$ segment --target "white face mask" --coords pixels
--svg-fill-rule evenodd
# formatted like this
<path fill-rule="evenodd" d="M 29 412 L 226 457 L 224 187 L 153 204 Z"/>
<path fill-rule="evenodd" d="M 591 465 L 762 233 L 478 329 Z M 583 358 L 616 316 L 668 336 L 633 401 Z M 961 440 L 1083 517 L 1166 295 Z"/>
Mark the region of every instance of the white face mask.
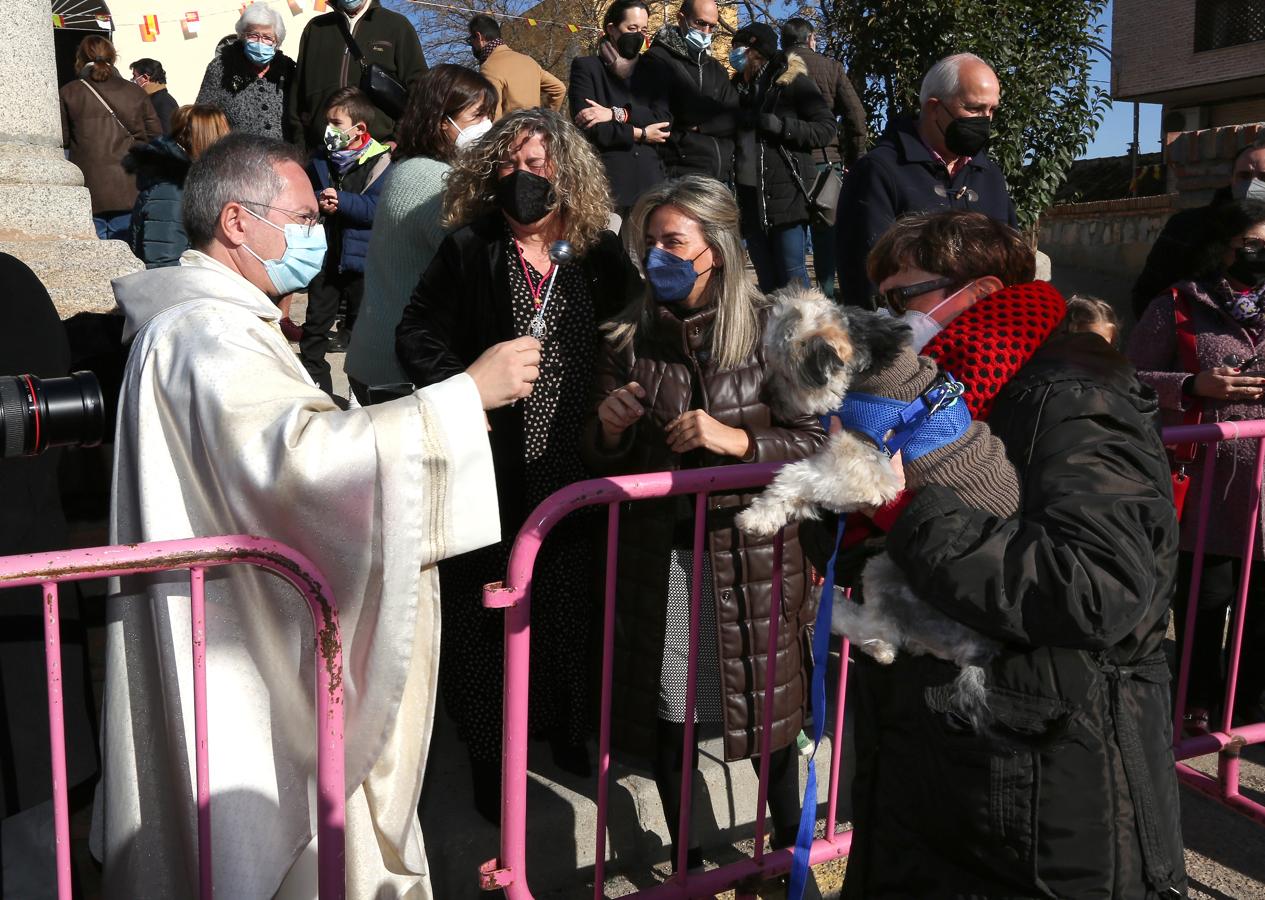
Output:
<path fill-rule="evenodd" d="M 1255 173 L 1251 179 L 1236 181 L 1232 187 L 1231 192 L 1233 197 L 1240 200 L 1245 199 L 1265 201 L 1265 172 Z"/>
<path fill-rule="evenodd" d="M 457 148 L 463 148 L 471 144 L 489 132 L 493 126 L 491 120 L 486 117 L 466 129 L 462 129 L 451 117 L 447 117 L 448 121 L 457 132 L 457 136 L 454 142 Z"/>
<path fill-rule="evenodd" d="M 908 309 L 898 318 L 911 328 L 911 345 L 915 352 L 919 353 L 938 333 L 944 329 L 944 325 L 934 318 L 934 313 L 952 300 L 959 294 L 976 283 L 973 281 L 944 298 L 929 311 L 925 312 L 918 310 Z"/>

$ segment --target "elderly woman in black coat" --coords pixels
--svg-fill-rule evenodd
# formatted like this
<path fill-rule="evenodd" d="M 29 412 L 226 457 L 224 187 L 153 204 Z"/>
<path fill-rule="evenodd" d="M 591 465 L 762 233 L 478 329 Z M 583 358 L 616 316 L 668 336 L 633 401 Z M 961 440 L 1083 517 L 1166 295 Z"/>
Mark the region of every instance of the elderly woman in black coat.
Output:
<path fill-rule="evenodd" d="M 648 8 L 643 0 L 616 0 L 605 13 L 602 36 L 595 55 L 577 58 L 572 62 L 568 95 L 571 116 L 600 153 L 609 180 L 616 214 L 622 221 L 640 195 L 666 178 L 657 146 L 667 141 L 670 128 L 668 85 L 655 76 L 654 71 L 637 63 L 648 42 Z"/>
<path fill-rule="evenodd" d="M 843 897 L 1156 898 L 1185 896 L 1186 884 L 1173 753 L 1168 668 L 1163 651 L 1177 566 L 1178 530 L 1170 493 L 1169 464 L 1158 434 L 1158 401 L 1124 357 L 1093 332 L 1052 337 L 1004 388 L 988 420 L 1017 466 L 1024 489 L 1019 514 L 1005 519 L 966 506 L 950 488 L 927 486 L 905 507 L 885 544 L 917 593 L 941 611 L 1004 645 L 987 672 L 990 725 L 977 729 L 957 714 L 949 696 L 957 668 L 933 657 L 901 655 L 892 666 L 868 665 L 858 682 L 858 730 L 858 757 L 854 793 L 854 836 Z"/>
<path fill-rule="evenodd" d="M 239 39 L 223 46 L 208 65 L 196 102 L 221 107 L 232 129 L 279 139 L 289 139 L 290 135 L 284 134 L 286 94 L 295 70 L 295 62 L 279 50 L 287 34 L 284 18 L 275 10 L 263 3 L 253 3 L 246 6 L 235 27 Z"/>

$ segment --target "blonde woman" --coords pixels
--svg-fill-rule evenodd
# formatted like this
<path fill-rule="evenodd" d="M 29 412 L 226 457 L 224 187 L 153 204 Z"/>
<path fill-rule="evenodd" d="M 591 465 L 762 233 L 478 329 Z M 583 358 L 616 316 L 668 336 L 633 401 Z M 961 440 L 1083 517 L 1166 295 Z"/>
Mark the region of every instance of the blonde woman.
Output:
<path fill-rule="evenodd" d="M 124 168 L 136 175 L 139 192 L 132 211 L 129 243 L 134 253 L 149 268 L 176 266 L 181 255 L 189 246 L 182 219 L 183 185 L 190 166 L 208 146 L 229 132 L 228 119 L 218 107 L 206 105 L 186 105 L 178 108 L 171 117 L 172 136 L 159 136 L 149 143 L 134 147 L 124 161 Z"/>
<path fill-rule="evenodd" d="M 510 341 L 507 352 L 540 353 L 539 375 L 530 398 L 489 414 L 490 439 L 496 471 L 502 543 L 440 565 L 444 622 L 440 670 L 446 705 L 466 743 L 473 767 L 476 807 L 491 821 L 498 821 L 501 746 L 502 616 L 481 607 L 482 585 L 503 576 L 511 541 L 530 510 L 556 489 L 587 476 L 577 449 L 600 338 L 598 326 L 641 294 L 640 276 L 616 237 L 605 228 L 612 208 L 601 160 L 581 132 L 557 112 L 533 109 L 511 112 L 451 164 L 444 209 L 447 224 L 455 230 L 445 238 L 412 295 L 396 333 L 397 357 L 407 376 L 419 387 L 459 374 L 492 345 Z M 573 772 L 587 773 L 587 686 L 592 680 L 585 664 L 592 599 L 586 588 L 589 523 L 571 522 L 545 544 L 535 573 L 533 614 L 532 727 L 550 738 L 556 761 Z M 550 260 L 550 245 L 568 241 L 575 257 L 559 264 Z"/>
<path fill-rule="evenodd" d="M 589 465 L 602 473 L 619 474 L 798 459 L 813 453 L 825 436 L 813 417 L 781 422 L 767 404 L 762 346 L 766 302 L 746 272 L 736 202 L 726 186 L 705 176 L 690 176 L 653 188 L 633 207 L 627 232 L 632 257 L 639 261 L 650 288 L 611 330 L 597 366 L 595 410 L 586 429 L 584 448 Z M 633 504 L 621 525 L 613 742 L 618 749 L 651 759 L 676 852 L 688 648 L 690 579 L 693 566 L 693 512 L 691 503 Z M 751 498 L 744 495 L 714 495 L 709 499 L 700 612 L 696 722 L 722 728 L 726 761 L 752 757 L 759 749 L 759 716 L 772 597 L 771 574 L 772 543 L 739 535 L 732 518 Z M 801 727 L 808 683 L 801 635 L 812 614 L 806 566 L 794 526 L 786 530 L 772 742 L 770 799 L 775 847 L 793 844 L 800 809 L 795 741 Z M 690 866 L 699 864 L 699 851 L 689 849 Z"/>

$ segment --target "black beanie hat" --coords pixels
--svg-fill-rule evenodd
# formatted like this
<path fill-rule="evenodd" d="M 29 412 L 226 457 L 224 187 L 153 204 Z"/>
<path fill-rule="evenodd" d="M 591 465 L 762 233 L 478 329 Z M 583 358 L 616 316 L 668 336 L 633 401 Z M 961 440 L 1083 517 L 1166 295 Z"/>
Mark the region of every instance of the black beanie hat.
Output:
<path fill-rule="evenodd" d="M 754 49 L 764 57 L 770 60 L 778 51 L 778 39 L 776 31 L 769 25 L 761 23 L 751 23 L 736 31 L 733 41 L 734 47 L 746 47 Z"/>

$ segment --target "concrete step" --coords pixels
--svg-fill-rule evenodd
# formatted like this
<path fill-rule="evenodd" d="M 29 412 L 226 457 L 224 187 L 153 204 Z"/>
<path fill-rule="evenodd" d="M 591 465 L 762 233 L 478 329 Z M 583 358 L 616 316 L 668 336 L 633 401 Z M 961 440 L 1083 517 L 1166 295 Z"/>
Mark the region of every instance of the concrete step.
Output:
<path fill-rule="evenodd" d="M 546 742 L 532 742 L 529 751 L 528 815 L 528 882 L 535 897 L 550 900 L 593 896 L 592 880 L 596 848 L 596 776 L 585 780 L 555 768 Z M 436 898 L 478 898 L 478 866 L 498 856 L 499 829 L 483 820 L 474 809 L 470 770 L 464 747 L 457 738 L 455 726 L 441 710 L 438 716 L 420 812 Z M 668 832 L 657 790 L 650 773 L 613 760 L 609 808 L 605 897 L 619 897 L 661 882 L 670 874 Z M 694 793 L 694 832 L 709 864 L 723 864 L 751 854 L 759 779 L 747 760 L 725 765 L 720 737 L 704 733 L 700 746 L 700 767 Z M 828 737 L 816 754 L 819 818 L 825 818 L 831 750 Z M 851 741 L 845 741 L 839 817 L 843 823 L 850 819 L 849 774 L 853 768 Z M 835 875 L 806 896 L 833 896 L 841 883 L 841 865 Z M 800 791 L 804 787 L 808 760 L 800 758 Z M 590 750 L 596 771 L 596 746 Z M 834 722 L 831 708 L 826 721 Z"/>

